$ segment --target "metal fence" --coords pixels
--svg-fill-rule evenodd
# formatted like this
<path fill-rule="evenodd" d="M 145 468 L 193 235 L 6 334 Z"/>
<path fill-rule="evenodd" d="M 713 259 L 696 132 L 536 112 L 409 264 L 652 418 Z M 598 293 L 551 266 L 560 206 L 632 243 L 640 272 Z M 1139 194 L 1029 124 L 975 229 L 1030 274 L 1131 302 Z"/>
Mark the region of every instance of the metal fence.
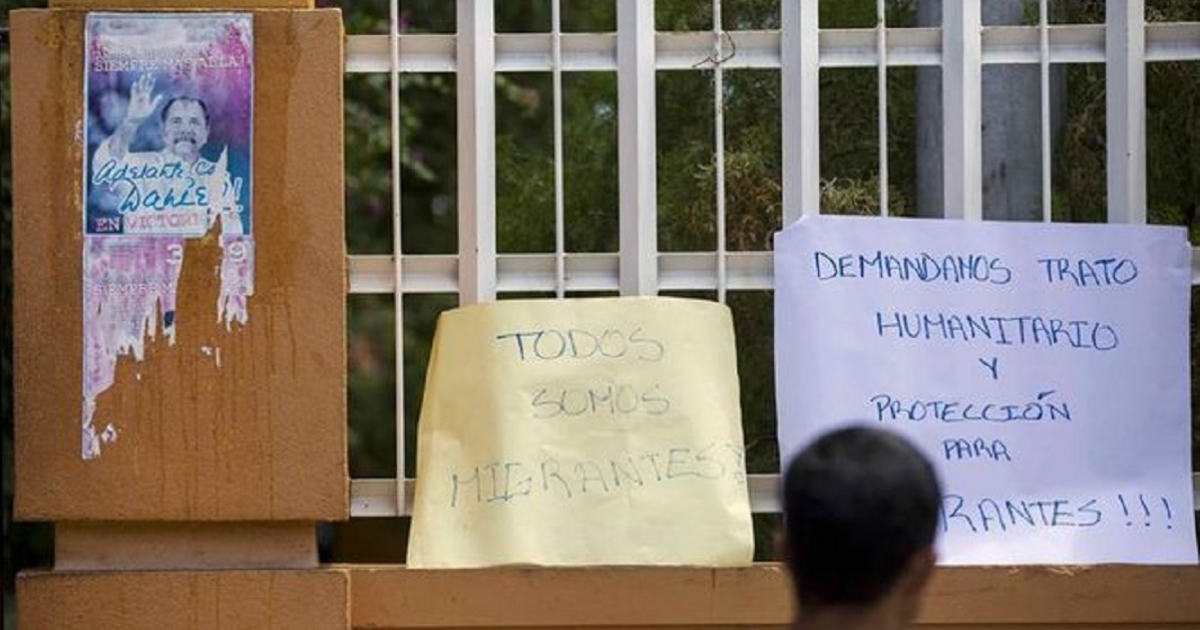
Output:
<path fill-rule="evenodd" d="M 1144 0 L 1107 0 L 1105 24 L 1050 24 L 1047 0 L 1036 2 L 1036 25 L 983 26 L 979 1 L 944 1 L 941 27 L 898 28 L 887 25 L 885 0 L 877 0 L 875 28 L 821 29 L 816 1 L 781 0 L 778 30 L 723 30 L 721 0 L 712 0 L 713 29 L 693 32 L 658 32 L 653 0 L 616 0 L 616 32 L 594 33 L 562 32 L 560 0 L 553 0 L 549 33 L 496 33 L 493 0 L 457 0 L 457 34 L 402 33 L 397 0 L 392 0 L 389 35 L 349 35 L 346 52 L 347 73 L 388 73 L 391 86 L 393 255 L 352 255 L 349 260 L 351 294 L 393 294 L 397 329 L 404 330 L 402 299 L 417 293 L 456 293 L 462 305 L 490 300 L 509 292 L 618 292 L 623 295 L 649 295 L 672 290 L 711 290 L 724 302 L 728 290 L 772 290 L 772 257 L 769 251 L 728 251 L 726 244 L 724 73 L 729 70 L 770 69 L 781 73 L 782 223 L 821 211 L 819 71 L 832 68 L 875 68 L 878 73 L 879 209 L 888 215 L 888 68 L 940 67 L 944 217 L 967 220 L 983 219 L 981 168 L 981 75 L 989 63 L 1037 66 L 1040 78 L 1042 219 L 1051 221 L 1050 75 L 1055 64 L 1103 64 L 1105 69 L 1108 222 L 1146 223 L 1146 63 L 1162 61 L 1200 61 L 1200 22 L 1147 23 Z M 554 133 L 555 252 L 540 254 L 504 254 L 496 252 L 496 77 L 498 72 L 546 72 L 552 76 Z M 711 251 L 659 252 L 657 239 L 656 152 L 656 73 L 665 70 L 712 72 L 716 179 L 716 238 Z M 402 252 L 401 190 L 400 77 L 404 73 L 454 73 L 456 82 L 458 255 L 418 255 Z M 619 253 L 566 252 L 564 233 L 562 82 L 564 72 L 616 72 L 619 98 Z M 353 517 L 408 515 L 414 480 L 405 477 L 404 397 L 420 394 L 403 390 L 404 336 L 397 333 L 397 479 L 352 479 Z M 775 475 L 750 475 L 751 502 L 755 512 L 775 511 Z M 1200 284 L 1200 270 L 1193 269 L 1193 284 Z"/>

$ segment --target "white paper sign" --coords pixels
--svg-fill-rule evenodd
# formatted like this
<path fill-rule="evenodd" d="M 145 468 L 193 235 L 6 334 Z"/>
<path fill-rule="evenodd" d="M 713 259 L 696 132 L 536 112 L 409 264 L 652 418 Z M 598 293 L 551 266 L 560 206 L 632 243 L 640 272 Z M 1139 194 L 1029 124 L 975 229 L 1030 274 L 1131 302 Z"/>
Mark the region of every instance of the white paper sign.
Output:
<path fill-rule="evenodd" d="M 915 441 L 934 462 L 945 485 L 939 548 L 943 564 L 1121 563 L 1197 563 L 1190 463 L 1189 323 L 1190 253 L 1183 229 L 1149 226 L 1034 224 L 838 217 L 805 218 L 775 236 L 777 390 L 781 452 L 785 458 L 823 431 L 852 421 L 898 430 Z"/>

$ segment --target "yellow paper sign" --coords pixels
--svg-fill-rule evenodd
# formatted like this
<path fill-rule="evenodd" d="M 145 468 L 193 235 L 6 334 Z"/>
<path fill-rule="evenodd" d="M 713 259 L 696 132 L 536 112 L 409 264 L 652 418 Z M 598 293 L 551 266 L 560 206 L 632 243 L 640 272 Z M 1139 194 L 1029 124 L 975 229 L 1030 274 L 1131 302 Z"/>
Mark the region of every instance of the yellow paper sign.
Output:
<path fill-rule="evenodd" d="M 453 310 L 441 314 L 430 362 L 419 429 L 418 476 L 408 559 L 411 567 L 474 567 L 513 564 L 556 565 L 738 565 L 752 561 L 753 539 L 746 479 L 732 322 L 727 307 L 713 302 L 666 298 L 505 301 Z"/>

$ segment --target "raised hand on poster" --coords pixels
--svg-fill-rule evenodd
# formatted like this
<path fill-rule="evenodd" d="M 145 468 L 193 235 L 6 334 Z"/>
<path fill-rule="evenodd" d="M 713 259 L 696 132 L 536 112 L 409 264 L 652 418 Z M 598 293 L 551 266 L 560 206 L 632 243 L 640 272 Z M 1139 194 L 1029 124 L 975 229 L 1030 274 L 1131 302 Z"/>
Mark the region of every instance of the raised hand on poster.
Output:
<path fill-rule="evenodd" d="M 155 81 L 153 74 L 147 73 L 138 77 L 131 85 L 129 99 L 124 119 L 114 132 L 103 143 L 106 157 L 121 159 L 127 154 L 141 124 L 150 117 L 158 106 L 162 98 L 161 94 L 156 97 L 152 98 Z"/>
<path fill-rule="evenodd" d="M 153 114 L 162 99 L 161 93 L 152 99 L 153 90 L 155 83 L 155 77 L 148 73 L 140 76 L 132 85 L 130 91 L 130 98 L 127 110 L 125 122 L 136 126 Z"/>

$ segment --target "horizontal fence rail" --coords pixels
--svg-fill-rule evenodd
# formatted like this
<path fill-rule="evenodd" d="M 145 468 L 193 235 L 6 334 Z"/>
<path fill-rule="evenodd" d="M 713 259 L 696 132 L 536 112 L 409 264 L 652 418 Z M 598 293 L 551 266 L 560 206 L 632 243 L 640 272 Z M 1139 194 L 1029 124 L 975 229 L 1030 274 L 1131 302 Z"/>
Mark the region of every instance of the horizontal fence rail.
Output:
<path fill-rule="evenodd" d="M 658 252 L 659 289 L 663 291 L 714 290 L 718 287 L 718 254 L 714 252 Z M 498 293 L 555 291 L 557 281 L 555 254 L 501 254 L 496 257 L 497 289 Z M 449 255 L 403 255 L 400 262 L 402 282 L 400 291 L 405 294 L 458 293 L 458 256 Z M 565 258 L 565 290 L 576 292 L 611 292 L 619 289 L 619 255 L 615 253 L 566 253 Z M 348 257 L 349 293 L 354 294 L 390 294 L 397 290 L 394 258 L 389 255 L 353 255 Z M 755 251 L 726 252 L 726 287 L 730 290 L 770 290 L 773 286 L 773 256 L 771 252 Z M 1200 248 L 1193 248 L 1192 265 L 1192 286 L 1200 286 Z"/>
<path fill-rule="evenodd" d="M 391 517 L 410 516 L 415 489 L 415 479 L 405 479 L 403 485 L 405 501 L 402 506 L 397 502 L 398 491 L 397 480 L 388 478 L 379 479 L 353 479 L 351 485 L 351 517 Z M 776 513 L 780 511 L 778 499 L 778 485 L 779 475 L 771 474 L 749 474 L 747 478 L 751 510 L 755 513 Z M 1193 473 L 1194 503 L 1200 507 L 1200 473 Z"/>
<path fill-rule="evenodd" d="M 876 67 L 879 63 L 876 29 L 831 29 L 820 31 L 820 66 L 826 68 Z M 1037 64 L 1041 62 L 1040 31 L 1038 26 L 995 26 L 982 29 L 982 64 Z M 495 34 L 495 63 L 497 72 L 550 71 L 553 67 L 553 36 L 549 33 L 523 34 Z M 455 34 L 400 34 L 399 39 L 400 73 L 455 73 Z M 1050 63 L 1105 63 L 1105 24 L 1047 26 Z M 561 69 L 566 72 L 618 70 L 616 33 L 561 33 Z M 941 65 L 942 56 L 941 28 L 887 28 L 885 64 L 892 67 Z M 1200 23 L 1146 24 L 1146 62 L 1200 60 Z M 656 70 L 693 70 L 710 59 L 713 47 L 712 31 L 656 33 Z M 724 69 L 769 69 L 781 67 L 781 34 L 777 31 L 724 31 L 734 52 L 721 64 Z M 346 73 L 387 73 L 391 67 L 388 35 L 349 35 L 346 47 Z"/>

